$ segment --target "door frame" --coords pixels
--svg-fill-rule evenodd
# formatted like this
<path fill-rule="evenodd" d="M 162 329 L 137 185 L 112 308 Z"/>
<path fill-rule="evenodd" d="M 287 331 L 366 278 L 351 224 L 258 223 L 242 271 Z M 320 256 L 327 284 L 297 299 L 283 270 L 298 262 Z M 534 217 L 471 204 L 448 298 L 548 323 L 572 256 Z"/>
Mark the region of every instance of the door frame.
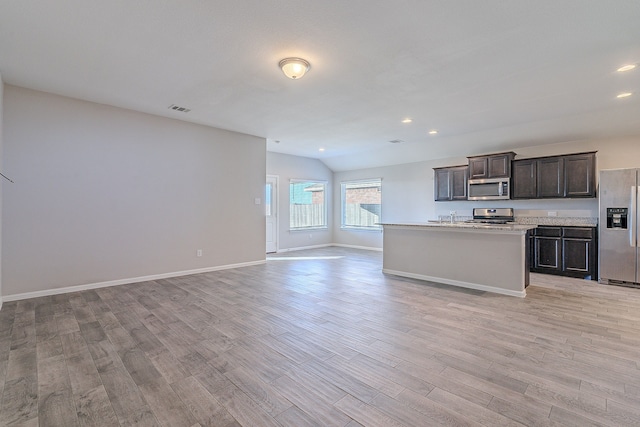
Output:
<path fill-rule="evenodd" d="M 266 191 L 266 184 L 270 182 L 272 183 L 272 190 L 273 190 L 271 203 L 272 213 L 274 223 L 275 235 L 275 252 L 277 253 L 279 249 L 279 175 L 270 175 L 266 174 L 265 189 Z M 265 215 L 265 226 L 267 220 L 266 213 Z M 265 245 L 265 251 L 266 251 L 266 243 Z M 267 253 L 272 253 L 274 252 L 265 252 Z"/>

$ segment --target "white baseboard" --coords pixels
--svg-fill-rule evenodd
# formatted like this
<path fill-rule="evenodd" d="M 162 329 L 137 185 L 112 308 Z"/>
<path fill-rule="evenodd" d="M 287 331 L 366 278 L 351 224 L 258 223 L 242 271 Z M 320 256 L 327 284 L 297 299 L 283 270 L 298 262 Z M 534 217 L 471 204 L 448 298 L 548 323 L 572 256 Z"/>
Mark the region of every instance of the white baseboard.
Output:
<path fill-rule="evenodd" d="M 393 275 L 440 283 L 466 288 L 484 291 L 523 298 L 526 297 L 526 291 L 517 291 L 505 289 L 474 283 L 458 281 L 450 279 L 435 277 L 412 273 L 386 269 L 382 269 L 382 273 Z"/>
<path fill-rule="evenodd" d="M 136 283 L 154 280 L 197 274 L 216 271 L 236 268 L 256 265 L 265 264 L 266 260 L 255 261 L 233 264 L 182 271 L 130 278 L 80 285 L 23 293 L 20 294 L 6 295 L 0 299 L 0 309 L 2 300 L 7 301 L 14 301 L 33 298 L 61 294 L 113 286 Z"/>
<path fill-rule="evenodd" d="M 313 249 L 329 247 L 341 247 L 357 249 L 377 251 L 382 251 L 382 248 L 371 247 L 363 246 L 351 245 L 335 243 L 330 243 L 326 244 L 316 245 L 311 246 L 297 247 L 284 249 L 280 249 L 275 253 L 282 253 L 287 252 Z"/>
<path fill-rule="evenodd" d="M 330 246 L 342 247 L 349 248 L 366 250 L 377 251 L 381 252 L 384 250 L 382 248 L 374 247 L 362 246 L 343 244 L 335 243 Z"/>
<path fill-rule="evenodd" d="M 293 251 L 305 250 L 312 249 L 322 248 L 331 246 L 334 244 L 322 244 L 318 245 L 314 245 L 310 246 L 298 247 L 284 249 L 280 249 L 275 253 L 283 253 Z"/>

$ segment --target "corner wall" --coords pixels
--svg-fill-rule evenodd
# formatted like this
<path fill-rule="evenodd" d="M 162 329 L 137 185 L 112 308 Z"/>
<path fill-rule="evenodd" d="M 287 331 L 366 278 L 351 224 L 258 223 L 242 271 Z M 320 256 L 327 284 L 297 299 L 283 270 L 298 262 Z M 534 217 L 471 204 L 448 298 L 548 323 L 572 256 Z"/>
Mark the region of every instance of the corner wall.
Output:
<path fill-rule="evenodd" d="M 309 247 L 333 244 L 333 214 L 334 208 L 333 195 L 333 172 L 319 160 L 315 159 L 278 153 L 272 152 L 267 152 L 267 175 L 279 176 L 278 213 L 278 251 L 284 251 Z M 290 231 L 289 197 L 289 184 L 291 179 L 302 179 L 327 181 L 328 226 L 327 230 Z"/>
<path fill-rule="evenodd" d="M 0 73 L 0 172 L 4 171 L 3 152 L 3 107 L 4 103 L 3 99 L 4 89 L 4 84 Z M 5 178 L 0 177 L 2 181 L 0 185 L 0 309 L 2 308 L 3 302 L 2 274 L 2 258 L 1 254 L 2 230 L 2 197 Z"/>
<path fill-rule="evenodd" d="M 255 205 L 255 198 L 263 199 L 266 170 L 266 141 L 261 138 L 6 85 L 4 92 L 4 170 L 16 183 L 4 186 L 2 214 L 2 274 L 4 298 L 36 294 L 74 286 L 106 283 L 263 262 L 265 258 L 265 223 L 262 204 Z M 202 249 L 204 255 L 196 257 L 197 249 Z"/>

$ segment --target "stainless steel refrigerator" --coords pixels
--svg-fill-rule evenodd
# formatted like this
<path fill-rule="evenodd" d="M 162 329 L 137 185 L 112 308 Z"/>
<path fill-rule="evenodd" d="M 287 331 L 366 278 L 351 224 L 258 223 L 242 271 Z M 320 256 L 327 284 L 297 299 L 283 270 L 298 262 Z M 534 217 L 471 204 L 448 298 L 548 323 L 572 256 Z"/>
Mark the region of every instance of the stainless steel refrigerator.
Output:
<path fill-rule="evenodd" d="M 616 170 L 600 170 L 599 183 L 599 277 L 601 283 L 640 285 L 640 252 L 638 234 L 638 224 L 640 173 L 640 169 L 620 169 Z"/>

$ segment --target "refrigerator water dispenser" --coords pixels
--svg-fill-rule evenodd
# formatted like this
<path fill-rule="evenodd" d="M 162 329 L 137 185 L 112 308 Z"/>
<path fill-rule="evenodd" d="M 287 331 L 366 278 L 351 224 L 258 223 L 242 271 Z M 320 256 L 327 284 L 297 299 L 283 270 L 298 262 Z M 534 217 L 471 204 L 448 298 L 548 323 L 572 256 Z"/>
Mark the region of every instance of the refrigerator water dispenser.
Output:
<path fill-rule="evenodd" d="M 606 210 L 607 216 L 606 221 L 608 229 L 614 228 L 627 229 L 628 225 L 627 218 L 628 220 L 628 208 L 607 208 Z"/>

